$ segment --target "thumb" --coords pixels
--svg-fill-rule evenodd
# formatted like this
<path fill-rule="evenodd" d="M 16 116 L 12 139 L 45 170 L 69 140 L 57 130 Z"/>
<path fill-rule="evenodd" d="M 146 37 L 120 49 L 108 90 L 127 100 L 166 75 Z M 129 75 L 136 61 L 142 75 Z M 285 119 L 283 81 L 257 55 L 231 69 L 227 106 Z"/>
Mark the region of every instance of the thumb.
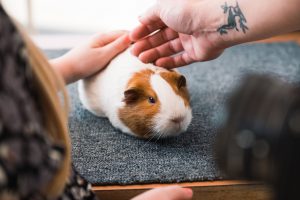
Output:
<path fill-rule="evenodd" d="M 102 51 L 107 52 L 106 54 L 106 58 L 110 60 L 113 58 L 118 54 L 123 51 L 130 46 L 131 42 L 131 41 L 128 34 L 124 34 L 115 40 L 105 46 L 101 48 Z"/>
<path fill-rule="evenodd" d="M 118 30 L 116 31 L 112 31 L 107 33 L 97 34 L 92 37 L 91 42 L 91 47 L 95 48 L 102 47 L 112 42 L 125 34 L 129 33 L 127 32 L 129 31 L 122 30 Z"/>
<path fill-rule="evenodd" d="M 166 27 L 165 23 L 161 20 L 160 15 L 160 13 L 158 5 L 156 4 L 150 8 L 143 14 L 139 17 L 139 20 L 141 24 L 131 31 L 130 36 L 130 38 L 132 41 L 136 41 L 150 34 L 155 31 L 163 28 Z"/>
<path fill-rule="evenodd" d="M 156 22 L 160 20 L 160 13 L 158 4 L 155 4 L 155 5 L 151 7 L 145 12 L 140 16 L 139 15 L 139 20 L 142 24 L 146 25 L 150 25 L 155 23 Z"/>

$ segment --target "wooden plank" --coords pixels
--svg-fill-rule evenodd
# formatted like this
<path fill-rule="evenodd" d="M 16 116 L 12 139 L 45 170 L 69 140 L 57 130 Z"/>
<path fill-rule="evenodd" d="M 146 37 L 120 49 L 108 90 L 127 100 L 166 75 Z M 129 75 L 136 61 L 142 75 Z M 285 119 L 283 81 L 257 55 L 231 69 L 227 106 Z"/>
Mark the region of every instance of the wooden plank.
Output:
<path fill-rule="evenodd" d="M 211 181 L 195 182 L 191 182 L 177 183 L 177 185 L 184 187 L 199 187 L 218 186 L 239 185 L 256 184 L 260 184 L 256 182 L 243 181 L 227 180 L 225 181 Z M 98 186 L 93 186 L 93 189 L 98 191 L 105 190 L 110 190 L 129 189 L 143 189 L 158 188 L 158 187 L 174 185 L 174 183 L 170 183 L 172 184 L 153 184 L 133 185 L 118 185 Z"/>
<path fill-rule="evenodd" d="M 175 184 L 180 186 L 192 188 L 194 192 L 194 200 L 199 200 L 203 199 L 208 200 L 253 200 L 268 200 L 272 199 L 271 190 L 266 186 L 260 183 L 253 182 L 237 181 L 210 181 L 206 182 L 184 183 Z M 103 200 L 127 200 L 149 189 L 171 185 L 173 184 L 149 184 L 147 185 L 139 185 L 117 186 L 94 186 L 93 189 L 98 196 Z"/>

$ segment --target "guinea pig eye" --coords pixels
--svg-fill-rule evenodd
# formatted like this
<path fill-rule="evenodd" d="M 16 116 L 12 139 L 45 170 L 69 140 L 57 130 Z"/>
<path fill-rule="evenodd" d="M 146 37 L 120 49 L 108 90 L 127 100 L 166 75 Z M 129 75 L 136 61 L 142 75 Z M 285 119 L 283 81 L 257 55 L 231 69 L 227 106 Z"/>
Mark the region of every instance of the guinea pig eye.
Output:
<path fill-rule="evenodd" d="M 152 104 L 155 104 L 156 102 L 154 98 L 152 97 L 148 97 L 148 102 Z"/>

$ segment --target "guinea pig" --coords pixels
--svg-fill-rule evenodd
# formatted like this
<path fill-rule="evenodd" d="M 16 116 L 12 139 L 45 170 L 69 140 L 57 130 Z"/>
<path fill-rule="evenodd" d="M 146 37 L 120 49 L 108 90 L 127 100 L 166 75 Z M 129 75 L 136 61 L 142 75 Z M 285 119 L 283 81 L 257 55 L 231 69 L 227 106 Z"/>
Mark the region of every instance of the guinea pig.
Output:
<path fill-rule="evenodd" d="M 192 118 L 192 114 L 187 86 L 186 78 L 178 72 L 174 70 L 169 70 L 155 66 L 152 64 L 145 64 L 131 54 L 129 49 L 113 59 L 106 68 L 95 75 L 80 81 L 78 85 L 79 95 L 80 100 L 85 108 L 95 115 L 108 118 L 113 126 L 125 133 L 142 138 L 164 138 L 172 136 L 176 136 L 187 130 Z"/>

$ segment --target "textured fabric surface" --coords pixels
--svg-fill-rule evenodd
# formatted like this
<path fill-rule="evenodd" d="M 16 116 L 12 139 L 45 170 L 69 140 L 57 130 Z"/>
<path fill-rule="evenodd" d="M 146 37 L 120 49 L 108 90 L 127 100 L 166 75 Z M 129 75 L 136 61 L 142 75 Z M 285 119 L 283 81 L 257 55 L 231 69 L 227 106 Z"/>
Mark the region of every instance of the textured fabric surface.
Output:
<path fill-rule="evenodd" d="M 193 120 L 187 132 L 175 138 L 158 141 L 146 141 L 137 139 L 119 132 L 112 127 L 107 119 L 97 118 L 84 109 L 80 104 L 75 84 L 69 86 L 72 103 L 72 111 L 70 115 L 70 128 L 73 145 L 73 154 L 74 164 L 79 172 L 92 183 L 101 185 L 116 184 L 126 184 L 182 182 L 223 179 L 214 163 L 212 146 L 216 133 L 218 124 L 223 115 L 223 105 L 230 91 L 239 84 L 239 80 L 247 73 L 263 73 L 280 77 L 290 82 L 295 82 L 300 79 L 300 47 L 294 43 L 277 43 L 275 44 L 250 44 L 238 46 L 227 50 L 221 57 L 213 61 L 193 64 L 179 70 L 186 75 L 191 95 L 191 100 L 193 111 Z M 66 51 L 45 51 L 49 57 L 56 57 Z"/>

